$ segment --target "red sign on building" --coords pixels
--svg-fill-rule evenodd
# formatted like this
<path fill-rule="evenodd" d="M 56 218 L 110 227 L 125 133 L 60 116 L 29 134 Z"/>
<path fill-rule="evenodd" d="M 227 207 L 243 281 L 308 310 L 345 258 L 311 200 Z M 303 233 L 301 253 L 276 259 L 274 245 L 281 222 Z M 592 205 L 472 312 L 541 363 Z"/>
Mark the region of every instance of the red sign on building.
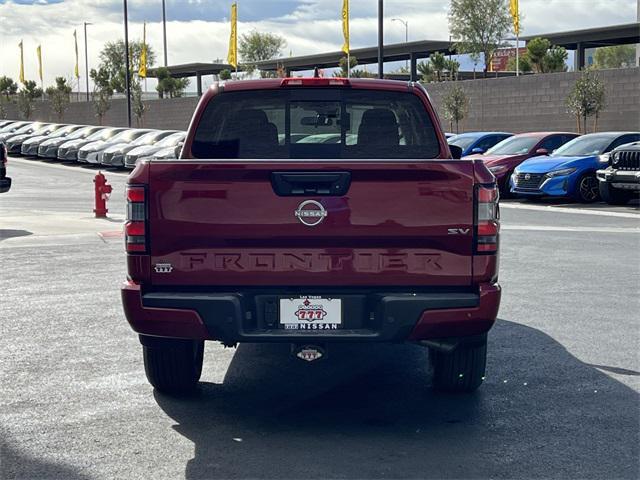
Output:
<path fill-rule="evenodd" d="M 503 49 L 499 49 L 495 51 L 492 57 L 490 65 L 490 71 L 495 72 L 507 71 L 507 64 L 510 58 L 515 58 L 516 54 L 516 48 L 505 48 Z M 526 47 L 519 48 L 519 54 L 521 58 L 526 52 Z"/>

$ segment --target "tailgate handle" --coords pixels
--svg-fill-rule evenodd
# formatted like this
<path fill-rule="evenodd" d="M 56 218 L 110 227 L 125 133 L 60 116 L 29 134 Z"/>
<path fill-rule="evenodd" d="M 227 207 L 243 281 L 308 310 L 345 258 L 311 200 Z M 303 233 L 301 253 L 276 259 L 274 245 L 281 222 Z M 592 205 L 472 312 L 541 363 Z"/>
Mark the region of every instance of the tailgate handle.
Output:
<path fill-rule="evenodd" d="M 351 176 L 350 172 L 272 172 L 271 177 L 272 186 L 275 193 L 279 196 L 342 196 L 346 194 L 349 189 L 351 181 Z"/>

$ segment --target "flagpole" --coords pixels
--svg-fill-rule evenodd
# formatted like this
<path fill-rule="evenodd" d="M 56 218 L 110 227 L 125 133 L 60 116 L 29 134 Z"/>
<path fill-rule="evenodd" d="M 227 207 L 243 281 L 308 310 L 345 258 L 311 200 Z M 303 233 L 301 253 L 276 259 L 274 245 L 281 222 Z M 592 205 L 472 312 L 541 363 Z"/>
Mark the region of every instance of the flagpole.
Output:
<path fill-rule="evenodd" d="M 518 78 L 519 74 L 519 30 L 516 34 L 516 75 Z"/>

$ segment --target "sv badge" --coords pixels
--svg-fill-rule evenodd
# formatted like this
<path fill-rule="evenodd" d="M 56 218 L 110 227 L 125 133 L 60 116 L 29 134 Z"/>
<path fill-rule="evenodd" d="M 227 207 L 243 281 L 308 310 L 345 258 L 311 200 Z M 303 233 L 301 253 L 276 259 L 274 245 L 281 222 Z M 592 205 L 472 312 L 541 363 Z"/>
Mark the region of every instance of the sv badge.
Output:
<path fill-rule="evenodd" d="M 448 234 L 451 235 L 468 235 L 472 229 L 468 228 L 455 228 L 453 229 L 448 229 Z"/>

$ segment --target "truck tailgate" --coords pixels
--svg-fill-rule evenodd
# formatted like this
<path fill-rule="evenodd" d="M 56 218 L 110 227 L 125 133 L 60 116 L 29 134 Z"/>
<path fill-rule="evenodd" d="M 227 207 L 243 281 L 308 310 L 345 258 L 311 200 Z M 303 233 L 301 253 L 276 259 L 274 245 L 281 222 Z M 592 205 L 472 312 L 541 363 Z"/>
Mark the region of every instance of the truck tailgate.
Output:
<path fill-rule="evenodd" d="M 454 160 L 412 161 L 317 161 L 178 160 L 151 162 L 149 168 L 149 229 L 152 284 L 156 286 L 300 286 L 462 286 L 471 284 L 473 252 L 473 164 L 469 161 Z M 351 179 L 345 194 L 339 196 L 306 194 L 284 196 L 273 186 L 273 172 L 316 174 L 330 172 L 344 173 Z M 326 215 L 319 224 L 310 227 L 301 221 L 301 203 L 312 199 L 324 207 Z M 309 224 L 320 218 L 306 218 Z"/>

